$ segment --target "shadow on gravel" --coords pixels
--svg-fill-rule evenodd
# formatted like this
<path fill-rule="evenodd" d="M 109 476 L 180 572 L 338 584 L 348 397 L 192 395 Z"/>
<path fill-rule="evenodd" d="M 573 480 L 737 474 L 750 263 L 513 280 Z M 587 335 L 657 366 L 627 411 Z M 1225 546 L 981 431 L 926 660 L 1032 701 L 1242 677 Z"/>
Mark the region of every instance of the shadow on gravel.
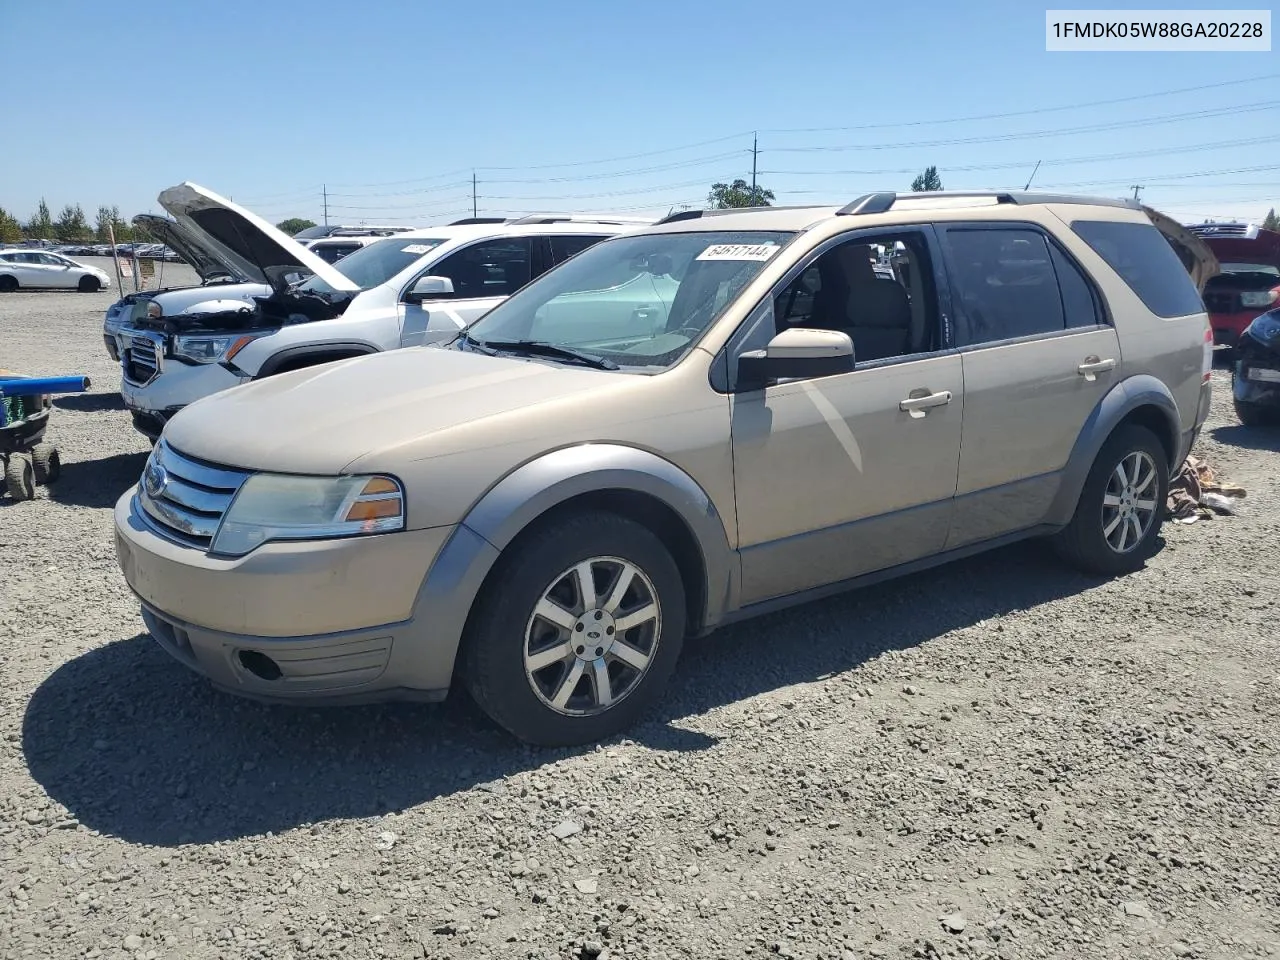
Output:
<path fill-rule="evenodd" d="M 1275 425 L 1249 426 L 1238 424 L 1213 428 L 1210 433 L 1214 440 L 1220 443 L 1246 449 L 1273 452 L 1280 452 L 1280 418 Z"/>
<path fill-rule="evenodd" d="M 92 507 L 111 507 L 123 492 L 137 482 L 142 473 L 148 454 L 144 452 L 118 454 L 95 460 L 62 462 L 61 477 L 47 487 L 49 498 L 63 504 Z"/>
<path fill-rule="evenodd" d="M 359 818 L 397 811 L 474 788 L 502 791 L 502 777 L 593 749 L 538 751 L 517 744 L 491 725 L 461 693 L 442 705 L 397 705 L 319 710 L 261 705 L 216 692 L 165 655 L 145 634 L 93 650 L 61 667 L 36 690 L 23 719 L 23 749 L 32 777 L 86 827 L 133 842 L 164 846 L 190 842 L 205 843 L 284 830 L 336 818 Z M 1066 571 L 1035 545 L 1022 545 L 887 584 L 746 622 L 687 645 L 676 679 L 654 718 L 631 731 L 628 738 L 657 750 L 680 752 L 713 749 L 717 739 L 679 726 L 697 714 L 768 691 L 849 670 L 888 651 L 920 645 L 955 629 L 1083 591 L 1095 582 Z"/>
<path fill-rule="evenodd" d="M 123 400 L 119 393 L 85 393 L 81 394 L 72 394 L 54 397 L 52 401 L 55 406 L 62 409 L 89 413 L 125 410 Z"/>

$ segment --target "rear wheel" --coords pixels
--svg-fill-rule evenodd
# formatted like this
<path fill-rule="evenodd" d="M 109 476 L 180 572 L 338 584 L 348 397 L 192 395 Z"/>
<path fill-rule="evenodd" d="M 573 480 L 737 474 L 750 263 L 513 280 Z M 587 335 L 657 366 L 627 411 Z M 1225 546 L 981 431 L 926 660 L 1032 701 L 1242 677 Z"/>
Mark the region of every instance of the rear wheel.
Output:
<path fill-rule="evenodd" d="M 1147 428 L 1132 424 L 1117 429 L 1102 447 L 1085 482 L 1075 513 L 1069 525 L 1055 537 L 1055 546 L 1066 560 L 1085 572 L 1105 576 L 1116 576 L 1139 570 L 1153 553 L 1165 512 L 1169 469 L 1166 454 L 1157 437 Z"/>
<path fill-rule="evenodd" d="M 686 625 L 685 593 L 678 568 L 659 538 L 643 525 L 613 514 L 593 511 L 568 518 L 519 543 L 514 552 L 500 561 L 476 607 L 477 612 L 464 641 L 461 665 L 463 679 L 477 704 L 495 721 L 516 737 L 539 746 L 581 745 L 612 736 L 635 723 L 660 697 L 678 660 Z"/>
<path fill-rule="evenodd" d="M 0 292 L 13 292 L 19 289 L 19 284 L 16 278 L 11 275 L 0 275 Z"/>
<path fill-rule="evenodd" d="M 101 287 L 101 283 L 97 277 L 90 275 L 82 276 L 77 287 L 80 292 L 91 293 L 98 292 Z"/>
<path fill-rule="evenodd" d="M 32 451 L 32 460 L 34 471 L 35 483 L 43 485 L 53 483 L 59 478 L 61 468 L 59 451 L 53 444 L 41 443 L 35 446 Z"/>
<path fill-rule="evenodd" d="M 7 492 L 13 500 L 29 500 L 34 499 L 35 493 L 34 469 L 32 463 L 26 456 L 16 454 L 10 456 L 5 464 L 5 479 Z"/>

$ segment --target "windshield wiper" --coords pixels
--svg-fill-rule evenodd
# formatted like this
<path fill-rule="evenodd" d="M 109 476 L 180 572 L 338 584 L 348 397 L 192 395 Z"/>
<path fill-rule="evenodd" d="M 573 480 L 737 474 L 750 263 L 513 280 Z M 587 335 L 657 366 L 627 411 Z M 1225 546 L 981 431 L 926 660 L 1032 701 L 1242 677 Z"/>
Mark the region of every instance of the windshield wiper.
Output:
<path fill-rule="evenodd" d="M 548 342 L 528 339 L 512 340 L 493 340 L 477 341 L 467 335 L 467 340 L 482 348 L 486 347 L 500 351 L 538 356 L 543 356 L 575 362 L 597 369 L 606 370 L 619 370 L 619 365 L 608 359 Z"/>
<path fill-rule="evenodd" d="M 468 348 L 491 356 L 496 355 L 496 351 L 488 348 L 486 344 L 470 336 L 465 329 L 459 331 L 455 337 L 445 342 L 444 346 L 453 346 L 456 344 L 461 344 Z"/>

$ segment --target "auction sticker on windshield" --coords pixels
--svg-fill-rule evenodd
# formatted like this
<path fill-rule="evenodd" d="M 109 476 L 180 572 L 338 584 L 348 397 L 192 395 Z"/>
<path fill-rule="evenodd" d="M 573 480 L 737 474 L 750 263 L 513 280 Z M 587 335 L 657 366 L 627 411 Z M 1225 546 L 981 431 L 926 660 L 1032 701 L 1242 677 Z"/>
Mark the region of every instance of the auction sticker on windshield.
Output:
<path fill-rule="evenodd" d="M 695 258 L 700 261 L 717 260 L 752 261 L 766 261 L 778 252 L 780 246 L 772 244 L 717 244 L 709 247 Z"/>
<path fill-rule="evenodd" d="M 430 252 L 433 245 L 421 244 L 411 244 L 400 249 L 402 253 L 421 255 Z"/>

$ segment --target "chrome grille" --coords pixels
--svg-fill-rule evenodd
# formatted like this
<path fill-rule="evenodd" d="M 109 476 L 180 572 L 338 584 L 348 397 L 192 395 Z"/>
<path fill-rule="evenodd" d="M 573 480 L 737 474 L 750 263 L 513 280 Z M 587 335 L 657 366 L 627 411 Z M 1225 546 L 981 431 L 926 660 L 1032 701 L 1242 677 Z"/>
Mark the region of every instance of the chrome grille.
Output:
<path fill-rule="evenodd" d="M 135 385 L 144 386 L 156 377 L 160 370 L 160 353 L 154 340 L 144 336 L 134 336 L 128 342 L 128 346 L 120 352 L 124 378 Z"/>
<path fill-rule="evenodd" d="M 207 549 L 232 499 L 248 476 L 246 472 L 226 469 L 199 463 L 176 452 L 163 439 L 158 442 L 146 464 L 139 486 L 137 497 L 142 510 L 150 521 L 164 534 L 183 543 Z"/>

